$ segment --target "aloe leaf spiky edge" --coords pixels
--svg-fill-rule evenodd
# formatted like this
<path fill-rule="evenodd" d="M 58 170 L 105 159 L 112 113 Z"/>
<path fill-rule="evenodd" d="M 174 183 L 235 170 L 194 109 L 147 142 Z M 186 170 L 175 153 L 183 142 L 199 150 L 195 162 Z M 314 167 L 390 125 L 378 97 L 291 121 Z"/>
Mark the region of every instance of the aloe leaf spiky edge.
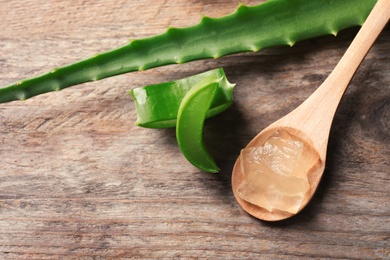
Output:
<path fill-rule="evenodd" d="M 61 68 L 56 69 L 46 74 L 33 78 L 27 79 L 0 89 L 0 103 L 16 100 L 23 100 L 44 93 L 63 89 L 75 85 L 104 78 L 134 71 L 139 71 L 170 64 L 181 63 L 202 59 L 216 58 L 235 53 L 255 51 L 274 46 L 287 45 L 291 46 L 300 41 L 328 34 L 336 34 L 341 30 L 362 24 L 377 0 L 347 0 L 339 1 L 317 0 L 270 0 L 255 6 L 247 6 L 240 4 L 236 11 L 229 15 L 219 18 L 203 17 L 197 25 L 184 28 L 169 28 L 165 33 L 151 37 L 133 41 L 125 46 Z"/>

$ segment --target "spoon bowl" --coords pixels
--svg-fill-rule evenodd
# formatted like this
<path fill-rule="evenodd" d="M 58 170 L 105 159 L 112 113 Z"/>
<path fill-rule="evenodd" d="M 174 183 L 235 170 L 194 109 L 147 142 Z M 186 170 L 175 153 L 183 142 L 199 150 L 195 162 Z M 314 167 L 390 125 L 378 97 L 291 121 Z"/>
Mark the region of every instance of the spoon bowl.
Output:
<path fill-rule="evenodd" d="M 271 125 L 259 133 L 246 147 L 257 147 L 261 146 L 274 135 L 275 132 L 286 131 L 296 140 L 300 140 L 311 152 L 318 154 L 318 159 L 314 165 L 309 169 L 307 173 L 310 190 L 306 193 L 302 199 L 300 211 L 304 206 L 308 204 L 310 200 L 313 196 L 321 179 L 325 166 L 325 153 L 319 153 L 314 149 L 314 145 L 308 137 L 301 131 L 297 129 L 277 124 L 278 122 Z M 241 157 L 239 157 L 236 162 L 233 169 L 232 184 L 234 195 L 239 205 L 247 212 L 251 215 L 261 220 L 274 221 L 286 219 L 296 214 L 280 210 L 275 210 L 271 212 L 263 208 L 246 201 L 239 196 L 237 189 L 244 179 L 244 176 L 241 165 Z"/>
<path fill-rule="evenodd" d="M 317 159 L 311 167 L 307 169 L 306 174 L 307 180 L 309 187 L 308 191 L 304 193 L 300 204 L 298 210 L 294 212 L 278 209 L 267 209 L 249 202 L 241 197 L 237 189 L 243 181 L 247 178 L 242 166 L 243 158 L 241 154 L 234 166 L 232 176 L 232 187 L 235 198 L 241 207 L 249 214 L 259 219 L 267 221 L 276 221 L 285 219 L 295 215 L 303 209 L 309 202 L 314 195 L 322 177 L 325 168 L 327 148 L 330 129 L 336 111 L 339 103 L 353 76 L 376 39 L 389 20 L 390 14 L 390 0 L 378 0 L 370 14 L 347 50 L 335 68 L 328 77 L 312 95 L 293 111 L 270 125 L 262 131 L 247 145 L 245 149 L 263 146 L 275 133 L 283 131 L 288 133 L 293 139 L 301 142 L 308 151 L 316 155 Z"/>

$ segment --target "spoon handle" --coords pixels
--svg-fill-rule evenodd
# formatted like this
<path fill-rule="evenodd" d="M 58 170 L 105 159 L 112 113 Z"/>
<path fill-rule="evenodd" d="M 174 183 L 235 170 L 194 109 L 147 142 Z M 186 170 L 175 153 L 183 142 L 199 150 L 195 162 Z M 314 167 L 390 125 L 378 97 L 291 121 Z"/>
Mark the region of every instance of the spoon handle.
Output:
<path fill-rule="evenodd" d="M 343 56 L 335 68 L 328 77 L 314 93 L 304 102 L 292 112 L 287 118 L 282 118 L 280 123 L 286 125 L 290 124 L 309 135 L 313 142 L 313 144 L 323 157 L 325 157 L 328 137 L 333 118 L 339 103 L 343 95 L 356 71 L 378 36 L 389 20 L 390 14 L 390 0 L 379 0 L 376 4 L 363 25 Z M 298 121 L 300 126 L 295 125 Z"/>
<path fill-rule="evenodd" d="M 390 16 L 390 0 L 378 0 L 377 4 L 374 7 L 363 25 L 350 45 L 341 59 L 327 79 L 323 84 L 334 85 L 332 84 L 338 85 L 340 91 L 339 98 L 340 100 L 350 81 L 375 41 L 389 20 Z M 335 89 L 331 88 L 333 92 Z"/>

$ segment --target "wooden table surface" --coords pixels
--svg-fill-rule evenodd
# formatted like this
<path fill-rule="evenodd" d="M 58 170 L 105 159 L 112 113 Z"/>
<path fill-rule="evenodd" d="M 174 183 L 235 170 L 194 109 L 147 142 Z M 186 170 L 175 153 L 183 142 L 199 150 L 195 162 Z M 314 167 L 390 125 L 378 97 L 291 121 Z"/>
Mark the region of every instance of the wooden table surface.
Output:
<path fill-rule="evenodd" d="M 293 47 L 278 47 L 255 53 L 233 55 L 219 59 L 199 61 L 122 75 L 97 82 L 75 86 L 59 92 L 42 95 L 23 102 L 14 102 L 0 105 L 0 259 L 98 259 L 143 258 L 278 259 L 390 259 L 390 31 L 388 25 L 360 67 L 340 105 L 331 131 L 326 170 L 317 194 L 307 208 L 295 217 L 282 222 L 268 223 L 252 218 L 241 209 L 234 199 L 230 184 L 232 167 L 240 151 L 256 133 L 297 106 L 317 88 L 333 68 L 357 32 L 357 28 L 342 31 L 337 37 L 329 36 L 302 42 Z M 167 26 L 188 26 L 198 22 L 201 14 L 217 17 L 235 11 L 236 0 L 168 0 L 142 1 L 108 0 L 104 1 L 80 0 L 0 0 L 0 87 L 122 45 L 133 39 L 145 37 L 163 32 Z M 135 126 L 136 114 L 134 104 L 127 92 L 131 88 L 185 77 L 218 67 L 224 67 L 230 81 L 237 84 L 234 92 L 235 104 L 224 113 L 207 121 L 204 129 L 205 141 L 222 170 L 217 174 L 201 172 L 188 163 L 177 146 L 174 129 L 162 130 L 145 129 Z M 242 3 L 255 4 L 263 1 L 249 0 Z"/>

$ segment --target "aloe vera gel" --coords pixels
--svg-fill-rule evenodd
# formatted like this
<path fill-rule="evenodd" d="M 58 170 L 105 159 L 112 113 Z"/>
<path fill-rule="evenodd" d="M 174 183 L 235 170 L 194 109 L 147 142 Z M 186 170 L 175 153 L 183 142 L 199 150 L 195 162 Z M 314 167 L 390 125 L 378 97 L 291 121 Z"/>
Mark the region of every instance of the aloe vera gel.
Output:
<path fill-rule="evenodd" d="M 237 189 L 237 193 L 243 200 L 262 208 L 270 212 L 277 210 L 292 213 L 297 213 L 301 208 L 305 195 L 310 192 L 309 174 L 311 169 L 319 162 L 319 156 L 315 151 L 306 146 L 304 142 L 293 136 L 286 131 L 278 131 L 261 146 L 249 147 L 242 150 L 240 155 L 241 171 L 243 175 L 243 179 Z"/>

